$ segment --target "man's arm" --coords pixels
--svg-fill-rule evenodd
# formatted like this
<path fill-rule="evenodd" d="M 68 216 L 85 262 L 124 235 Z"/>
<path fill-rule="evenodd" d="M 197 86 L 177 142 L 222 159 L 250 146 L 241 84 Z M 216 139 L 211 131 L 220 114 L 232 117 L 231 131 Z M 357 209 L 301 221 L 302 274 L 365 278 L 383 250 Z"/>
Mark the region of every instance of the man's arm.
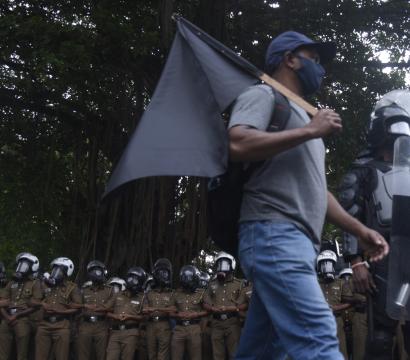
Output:
<path fill-rule="evenodd" d="M 267 132 L 243 125 L 235 126 L 229 129 L 230 147 L 230 157 L 232 161 L 257 161 L 264 160 L 285 151 L 297 146 L 309 140 L 316 138 L 320 138 L 342 129 L 341 119 L 339 115 L 332 110 L 328 109 L 324 109 L 319 111 L 311 120 L 311 122 L 304 127 L 276 132 Z"/>
<path fill-rule="evenodd" d="M 328 197 L 327 220 L 331 223 L 341 228 L 341 229 L 354 235 L 359 239 L 361 245 L 369 257 L 371 261 L 379 261 L 387 255 L 389 251 L 389 247 L 384 237 L 377 232 L 369 228 L 353 217 L 346 212 L 331 193 L 328 191 Z"/>

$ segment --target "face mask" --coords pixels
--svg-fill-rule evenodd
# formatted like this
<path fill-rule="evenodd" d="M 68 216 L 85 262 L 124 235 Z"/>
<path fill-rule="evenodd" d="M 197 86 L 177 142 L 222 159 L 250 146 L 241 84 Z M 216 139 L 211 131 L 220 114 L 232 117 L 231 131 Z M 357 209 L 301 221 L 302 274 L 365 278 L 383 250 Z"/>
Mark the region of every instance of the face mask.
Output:
<path fill-rule="evenodd" d="M 54 266 L 51 273 L 49 277 L 45 280 L 49 286 L 54 287 L 52 286 L 56 286 L 62 283 L 65 277 L 65 269 L 59 266 Z"/>
<path fill-rule="evenodd" d="M 88 277 L 93 283 L 101 284 L 105 281 L 105 277 L 104 270 L 100 268 L 96 267 L 89 270 Z"/>
<path fill-rule="evenodd" d="M 181 284 L 184 289 L 191 290 L 195 289 L 194 273 L 187 271 L 182 274 L 180 279 L 181 283 Z"/>
<path fill-rule="evenodd" d="M 219 272 L 230 272 L 231 270 L 231 262 L 229 260 L 225 259 L 220 259 L 222 260 L 219 260 L 216 267 L 216 271 Z"/>
<path fill-rule="evenodd" d="M 301 60 L 302 64 L 301 68 L 296 70 L 296 73 L 301 83 L 303 94 L 305 96 L 313 94 L 319 90 L 321 84 L 325 74 L 325 71 L 322 65 L 316 63 L 312 60 L 296 55 Z"/>
<path fill-rule="evenodd" d="M 31 262 L 30 262 L 26 260 L 22 260 L 18 262 L 15 274 L 13 276 L 15 280 L 19 281 L 25 278 L 28 273 L 30 272 L 31 266 Z"/>

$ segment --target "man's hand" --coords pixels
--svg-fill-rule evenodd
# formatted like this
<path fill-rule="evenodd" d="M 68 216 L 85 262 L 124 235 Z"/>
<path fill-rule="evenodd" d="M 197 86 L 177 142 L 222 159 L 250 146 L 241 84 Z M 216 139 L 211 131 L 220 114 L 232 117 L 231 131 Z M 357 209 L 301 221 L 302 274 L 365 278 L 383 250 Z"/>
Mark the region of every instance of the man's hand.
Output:
<path fill-rule="evenodd" d="M 316 138 L 320 138 L 342 130 L 342 120 L 340 115 L 333 110 L 329 109 L 324 109 L 318 111 L 316 115 L 312 118 L 310 123 L 305 127 L 312 132 L 312 137 Z"/>
<path fill-rule="evenodd" d="M 364 225 L 359 234 L 359 241 L 361 246 L 364 250 L 366 255 L 370 261 L 379 261 L 387 255 L 389 251 L 389 246 L 384 237 L 377 232 L 365 226 Z"/>
<path fill-rule="evenodd" d="M 365 265 L 357 265 L 359 266 L 354 266 L 353 271 L 353 283 L 356 290 L 360 293 L 365 294 L 368 292 L 372 293 L 376 290 L 377 290 L 371 274 Z"/>

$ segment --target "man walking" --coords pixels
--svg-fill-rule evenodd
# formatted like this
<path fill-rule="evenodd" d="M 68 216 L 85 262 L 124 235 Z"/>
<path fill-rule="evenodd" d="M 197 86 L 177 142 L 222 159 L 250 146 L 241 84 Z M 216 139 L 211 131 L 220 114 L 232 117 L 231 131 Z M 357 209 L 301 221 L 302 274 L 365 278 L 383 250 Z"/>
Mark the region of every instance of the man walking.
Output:
<path fill-rule="evenodd" d="M 231 160 L 244 162 L 263 161 L 244 186 L 240 223 L 239 257 L 246 276 L 253 284 L 253 292 L 248 315 L 237 352 L 236 359 L 284 359 L 287 354 L 294 359 L 326 359 L 339 360 L 343 358 L 338 349 L 335 321 L 318 283 L 315 268 L 315 261 L 325 218 L 347 231 L 356 234 L 361 240 L 372 260 L 378 260 L 387 254 L 388 246 L 383 237 L 347 214 L 327 190 L 325 171 L 325 149 L 322 138 L 338 132 L 343 128 L 340 116 L 331 109 L 320 110 L 311 120 L 304 110 L 290 101 L 290 116 L 282 131 L 267 132 L 273 113 L 275 95 L 270 87 L 263 85 L 255 85 L 240 95 L 233 106 L 229 128 Z M 278 81 L 298 95 L 304 96 L 312 94 L 318 90 L 325 72 L 321 64 L 329 62 L 335 56 L 335 46 L 331 43 L 318 43 L 297 32 L 286 32 L 274 39 L 269 46 L 266 57 L 268 72 Z"/>

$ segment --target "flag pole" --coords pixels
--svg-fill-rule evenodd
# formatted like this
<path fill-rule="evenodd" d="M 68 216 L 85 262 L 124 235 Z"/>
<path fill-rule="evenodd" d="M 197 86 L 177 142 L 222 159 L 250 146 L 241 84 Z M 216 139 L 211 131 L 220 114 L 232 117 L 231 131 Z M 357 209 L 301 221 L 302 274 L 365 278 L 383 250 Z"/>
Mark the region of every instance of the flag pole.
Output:
<path fill-rule="evenodd" d="M 227 57 L 233 62 L 244 69 L 252 75 L 258 78 L 265 83 L 271 86 L 287 98 L 295 103 L 305 110 L 309 115 L 314 116 L 318 111 L 318 109 L 277 81 L 259 69 L 248 61 L 220 42 L 178 14 L 174 14 L 170 17 L 176 22 L 182 22 L 191 29 L 194 34 L 199 37 L 215 50 Z"/>

